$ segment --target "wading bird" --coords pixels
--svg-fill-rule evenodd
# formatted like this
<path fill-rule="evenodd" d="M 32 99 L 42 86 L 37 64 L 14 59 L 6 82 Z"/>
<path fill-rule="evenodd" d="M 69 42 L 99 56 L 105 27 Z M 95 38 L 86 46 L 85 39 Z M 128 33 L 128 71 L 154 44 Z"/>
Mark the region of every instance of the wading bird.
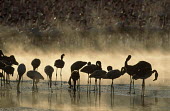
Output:
<path fill-rule="evenodd" d="M 87 64 L 87 62 L 81 61 L 78 61 L 74 62 L 71 66 L 71 73 L 74 71 L 78 71 L 78 73 L 80 69 Z M 70 85 L 70 89 L 72 87 L 71 82 L 71 75 L 68 82 L 68 84 Z M 80 84 L 80 76 L 79 78 L 79 86 Z"/>
<path fill-rule="evenodd" d="M 97 79 L 99 79 L 99 91 L 100 93 L 101 85 L 101 79 L 105 77 L 105 75 L 107 72 L 103 70 L 97 70 L 93 72 L 90 76 L 90 78 L 95 78 L 95 86 L 96 88 L 94 89 L 97 89 Z"/>
<path fill-rule="evenodd" d="M 20 93 L 20 89 L 19 91 L 20 88 L 19 87 L 21 79 L 23 75 L 26 71 L 26 66 L 24 64 L 20 64 L 18 67 L 17 71 L 19 76 L 18 84 L 17 85 L 17 92 Z"/>
<path fill-rule="evenodd" d="M 83 61 L 78 61 L 74 62 L 71 66 L 71 72 L 75 70 L 79 71 L 81 68 L 87 64 L 87 62 Z"/>
<path fill-rule="evenodd" d="M 6 81 L 5 78 L 5 72 L 9 72 L 9 74 L 12 74 L 11 70 L 12 68 L 11 69 L 12 65 L 18 65 L 18 63 L 15 58 L 14 55 L 12 55 L 9 57 L 5 56 L 1 57 L 0 64 L 0 68 L 2 71 L 4 82 L 4 87 L 5 85 L 5 80 L 7 83 L 9 76 L 10 75 L 6 74 Z M 7 70 L 9 69 L 10 71 Z M 9 67 L 10 67 L 11 68 L 9 68 Z M 5 70 L 5 71 L 4 72 L 4 70 Z"/>
<path fill-rule="evenodd" d="M 87 81 L 89 85 L 90 80 L 89 75 L 90 77 L 90 74 L 94 72 L 96 69 L 96 65 L 92 64 L 90 63 L 92 62 L 88 62 L 87 66 L 84 66 L 80 71 L 88 74 L 88 81 Z M 91 84 L 91 83 L 90 82 L 90 84 Z"/>
<path fill-rule="evenodd" d="M 72 81 L 73 79 L 74 85 L 74 91 L 76 91 L 76 82 L 79 80 L 80 76 L 79 71 L 74 70 L 76 71 L 72 71 L 71 76 Z"/>
<path fill-rule="evenodd" d="M 57 80 L 57 69 L 60 68 L 61 69 L 60 72 L 61 84 L 62 86 L 62 68 L 64 67 L 65 63 L 63 60 L 63 59 L 65 55 L 66 54 L 62 54 L 61 57 L 61 59 L 56 60 L 54 64 L 54 65 L 56 68 L 56 82 Z M 55 84 L 56 86 L 56 83 Z"/>
<path fill-rule="evenodd" d="M 10 75 L 12 75 L 13 77 L 14 71 L 15 69 L 11 66 L 6 66 L 4 69 L 4 73 L 6 73 L 6 84 L 9 84 L 10 86 Z"/>
<path fill-rule="evenodd" d="M 126 71 L 130 76 L 130 89 L 129 87 L 130 92 L 128 93 L 131 93 L 131 84 L 133 79 L 133 86 L 134 92 L 135 94 L 134 83 L 134 79 L 132 77 L 136 75 L 141 74 L 141 72 L 148 70 L 151 71 L 152 69 L 151 64 L 145 61 L 139 61 L 137 64 L 133 65 L 128 65 L 128 61 L 131 59 L 131 55 L 128 55 L 127 59 L 126 57 L 125 66 L 124 67 Z"/>
<path fill-rule="evenodd" d="M 150 67 L 143 68 L 140 70 L 134 75 L 133 74 L 133 78 L 131 78 L 137 80 L 138 79 L 142 79 L 143 80 L 142 85 L 142 91 L 141 96 L 144 96 L 145 86 L 145 79 L 149 78 L 154 72 L 155 74 L 155 79 L 153 81 L 157 80 L 158 76 L 158 72 L 156 70 L 152 70 L 151 64 Z M 147 63 L 147 62 L 144 64 L 149 64 L 151 63 Z"/>
<path fill-rule="evenodd" d="M 101 61 L 96 61 L 96 66 L 95 66 L 95 69 L 93 73 L 98 70 L 102 70 Z M 95 90 L 97 90 L 97 78 L 95 78 L 95 87 L 94 88 L 95 88 Z M 93 78 L 93 77 L 90 77 L 90 84 L 91 84 L 91 78 Z M 92 76 L 90 75 L 90 76 Z M 96 88 L 95 87 L 96 87 Z"/>
<path fill-rule="evenodd" d="M 51 89 L 52 85 L 52 75 L 54 71 L 54 68 L 52 66 L 48 65 L 47 65 L 44 70 L 45 74 L 46 72 L 47 78 L 48 79 L 49 77 L 48 84 L 48 88 L 50 86 Z"/>
<path fill-rule="evenodd" d="M 37 68 L 38 71 L 38 67 L 39 67 L 41 63 L 40 59 L 34 58 L 36 59 L 32 60 L 31 64 L 33 68 L 34 72 Z"/>
<path fill-rule="evenodd" d="M 111 87 L 111 91 L 115 92 L 114 91 L 113 80 L 120 77 L 120 76 L 124 75 L 125 71 L 125 68 L 123 67 L 122 66 L 121 71 L 117 69 L 114 70 L 113 71 L 111 66 L 108 66 L 107 69 L 108 71 L 103 79 L 111 79 L 112 80 Z"/>
<path fill-rule="evenodd" d="M 33 87 L 32 87 L 34 91 L 34 83 L 36 85 L 36 89 L 37 89 L 37 85 L 40 79 L 44 80 L 44 78 L 39 72 L 31 70 L 32 71 L 28 71 L 27 74 L 27 76 L 33 80 Z"/>

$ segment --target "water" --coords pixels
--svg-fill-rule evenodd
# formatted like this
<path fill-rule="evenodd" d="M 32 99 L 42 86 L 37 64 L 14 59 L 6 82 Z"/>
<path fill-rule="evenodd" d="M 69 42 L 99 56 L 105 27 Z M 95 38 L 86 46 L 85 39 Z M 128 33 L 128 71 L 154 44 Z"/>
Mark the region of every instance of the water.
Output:
<path fill-rule="evenodd" d="M 16 84 L 17 84 L 15 81 L 11 82 L 12 88 L 13 89 L 5 89 L 1 86 L 0 95 L 0 110 L 5 111 L 11 110 L 18 111 L 18 110 L 25 111 L 54 111 L 52 110 L 61 111 L 81 111 L 79 110 L 85 111 L 89 110 L 90 111 L 96 110 L 101 111 L 110 111 L 114 110 L 116 111 L 120 110 L 129 111 L 137 111 L 135 110 L 141 111 L 145 110 L 145 111 L 149 110 L 150 111 L 167 111 L 170 109 L 169 105 L 170 101 L 170 87 L 168 86 L 146 86 L 146 90 L 144 99 L 140 97 L 141 91 L 141 85 L 135 85 L 136 93 L 137 94 L 133 94 L 129 95 L 128 93 L 129 89 L 129 85 L 127 84 L 114 84 L 115 90 L 114 94 L 112 94 L 110 89 L 110 85 L 102 85 L 101 88 L 101 93 L 98 92 L 93 90 L 93 84 L 90 91 L 87 91 L 87 85 L 81 85 L 79 90 L 75 92 L 74 91 L 69 89 L 67 84 L 63 84 L 62 88 L 60 85 L 56 86 L 53 85 L 52 90 L 48 89 L 47 82 L 45 81 L 39 83 L 38 86 L 38 91 L 32 91 L 32 81 L 25 81 L 22 83 L 21 90 L 22 93 L 18 94 L 16 91 Z"/>

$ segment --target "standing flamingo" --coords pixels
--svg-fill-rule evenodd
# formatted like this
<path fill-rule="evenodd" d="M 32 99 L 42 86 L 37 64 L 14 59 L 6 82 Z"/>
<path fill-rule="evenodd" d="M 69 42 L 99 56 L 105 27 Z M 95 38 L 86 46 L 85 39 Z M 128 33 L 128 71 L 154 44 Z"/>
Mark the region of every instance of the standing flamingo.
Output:
<path fill-rule="evenodd" d="M 6 66 L 4 69 L 4 73 L 6 73 L 6 84 L 9 84 L 10 86 L 10 75 L 12 75 L 13 77 L 14 71 L 15 69 L 11 66 Z"/>
<path fill-rule="evenodd" d="M 80 69 L 87 64 L 87 62 L 81 61 L 78 61 L 74 62 L 71 66 L 71 73 L 76 70 L 79 72 Z M 68 82 L 68 84 L 70 85 L 70 89 L 72 87 L 71 82 L 71 75 Z M 80 76 L 79 79 L 79 83 L 78 83 L 80 86 Z"/>
<path fill-rule="evenodd" d="M 139 61 L 137 64 L 133 65 L 128 65 L 128 61 L 131 59 L 131 55 L 128 55 L 128 56 L 125 62 L 125 66 L 124 66 L 126 71 L 130 76 L 130 86 L 129 91 L 130 89 L 129 93 L 131 93 L 131 84 L 133 79 L 133 86 L 134 92 L 135 94 L 134 83 L 134 79 L 132 77 L 135 75 L 137 75 L 141 73 L 141 72 L 146 70 L 146 69 L 150 71 L 152 69 L 151 64 L 145 61 Z"/>
<path fill-rule="evenodd" d="M 36 59 L 32 60 L 31 64 L 33 67 L 34 72 L 37 68 L 38 70 L 38 66 L 39 67 L 41 63 L 40 59 L 34 58 Z"/>
<path fill-rule="evenodd" d="M 93 74 L 94 72 L 97 73 L 98 71 L 96 70 L 101 70 L 102 70 L 101 61 L 96 61 L 96 65 L 95 71 L 94 70 Z M 95 86 L 97 90 L 97 78 L 95 78 Z M 91 83 L 91 78 L 92 78 L 94 77 L 90 77 L 90 85 Z M 95 72 L 96 71 L 97 71 L 97 72 Z"/>
<path fill-rule="evenodd" d="M 65 55 L 66 54 L 62 54 L 61 57 L 62 58 L 55 61 L 54 65 L 56 68 L 56 82 L 57 80 L 57 69 L 60 68 L 61 68 L 60 72 L 61 84 L 62 87 L 62 68 L 64 67 L 65 63 L 63 60 L 63 59 Z M 55 82 L 55 84 L 56 84 L 56 83 Z"/>
<path fill-rule="evenodd" d="M 52 75 L 54 71 L 54 68 L 52 66 L 48 65 L 47 65 L 44 70 L 44 71 L 47 75 L 47 78 L 49 78 L 48 84 L 48 88 L 50 86 L 51 89 L 52 83 Z"/>
<path fill-rule="evenodd" d="M 122 66 L 121 71 L 117 69 L 113 70 L 112 71 L 112 67 L 110 66 L 107 67 L 108 71 L 105 76 L 104 79 L 112 79 L 111 88 L 111 89 L 114 93 L 114 91 L 113 80 L 120 77 L 121 76 L 125 73 L 125 68 L 123 67 Z M 113 89 L 113 90 L 112 90 L 112 89 Z"/>
<path fill-rule="evenodd" d="M 19 80 L 17 86 L 17 92 L 20 93 L 19 87 L 21 79 L 23 75 L 26 71 L 26 66 L 24 64 L 20 64 L 18 67 L 17 71 L 19 76 Z"/>
<path fill-rule="evenodd" d="M 78 61 L 74 62 L 71 66 L 71 72 L 75 70 L 78 70 L 78 72 L 81 68 L 87 64 L 87 62 L 83 61 Z"/>
<path fill-rule="evenodd" d="M 141 70 L 138 70 L 138 71 L 135 75 L 134 74 L 132 79 L 138 80 L 136 79 L 142 79 L 143 80 L 142 85 L 142 92 L 141 96 L 144 96 L 145 86 L 145 79 L 149 78 L 154 72 L 155 74 L 155 79 L 153 81 L 157 80 L 158 76 L 158 72 L 156 70 L 152 70 L 151 64 L 147 62 L 144 62 L 143 61 L 143 66 L 144 64 L 145 63 L 146 64 L 150 64 L 150 67 L 147 67 L 143 68 L 142 66 Z"/>
<path fill-rule="evenodd" d="M 84 66 L 80 71 L 88 74 L 88 81 L 87 81 L 89 85 L 90 80 L 89 82 L 90 77 L 89 79 L 90 74 L 94 72 L 96 69 L 96 65 L 92 64 L 90 63 L 92 62 L 88 62 L 87 66 Z"/>
<path fill-rule="evenodd" d="M 4 82 L 4 87 L 5 85 L 5 72 L 9 72 L 10 73 L 6 74 L 6 83 L 8 80 L 7 78 L 9 78 L 9 74 L 13 74 L 13 72 L 10 71 L 12 70 L 14 68 L 11 68 L 13 64 L 14 65 L 18 65 L 18 63 L 15 58 L 14 55 L 12 55 L 9 57 L 5 56 L 1 57 L 0 64 L 0 68 L 2 71 Z M 11 70 L 9 71 L 7 70 Z"/>
<path fill-rule="evenodd" d="M 72 81 L 73 79 L 74 85 L 74 91 L 76 91 L 76 81 L 79 80 L 80 76 L 79 71 L 75 70 L 76 71 L 72 71 L 71 76 Z"/>
<path fill-rule="evenodd" d="M 97 79 L 99 79 L 99 91 L 100 93 L 101 85 L 101 79 L 105 77 L 105 75 L 107 72 L 103 70 L 97 70 L 93 72 L 90 76 L 90 78 L 95 78 L 95 86 L 97 90 Z"/>
<path fill-rule="evenodd" d="M 40 73 L 36 71 L 31 70 L 27 72 L 27 76 L 33 80 L 33 85 L 32 89 L 34 90 L 34 83 L 36 85 L 36 89 L 37 89 L 37 85 L 40 79 L 44 80 L 44 78 Z"/>

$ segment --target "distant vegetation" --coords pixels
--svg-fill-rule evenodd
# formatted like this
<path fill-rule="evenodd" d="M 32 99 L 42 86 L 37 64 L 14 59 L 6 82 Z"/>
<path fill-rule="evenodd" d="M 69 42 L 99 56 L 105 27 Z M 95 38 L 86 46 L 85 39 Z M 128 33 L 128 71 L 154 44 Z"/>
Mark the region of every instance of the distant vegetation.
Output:
<path fill-rule="evenodd" d="M 30 50 L 27 46 L 31 47 L 35 47 L 44 50 L 47 48 L 54 48 L 62 50 L 71 50 L 79 48 L 85 48 L 99 50 L 112 50 L 118 48 L 125 48 L 134 49 L 143 48 L 152 49 L 159 48 L 169 50 L 170 42 L 170 37 L 169 33 L 170 29 L 170 2 L 167 0 L 114 0 L 110 1 L 106 0 L 62 0 L 64 1 L 56 0 L 20 0 L 16 1 L 10 0 L 1 0 L 0 7 L 0 48 L 5 48 L 16 43 L 18 47 L 21 47 L 25 50 Z"/>

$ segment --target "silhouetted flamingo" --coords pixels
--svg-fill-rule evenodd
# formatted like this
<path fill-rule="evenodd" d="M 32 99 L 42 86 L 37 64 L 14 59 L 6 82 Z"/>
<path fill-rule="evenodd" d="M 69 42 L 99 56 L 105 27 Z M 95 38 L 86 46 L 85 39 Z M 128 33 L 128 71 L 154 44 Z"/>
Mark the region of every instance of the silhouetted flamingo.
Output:
<path fill-rule="evenodd" d="M 110 66 L 107 67 L 108 71 L 103 79 L 112 79 L 111 87 L 111 91 L 113 89 L 114 92 L 113 80 L 120 77 L 121 76 L 125 73 L 125 68 L 123 67 L 122 66 L 121 71 L 117 69 L 113 70 L 112 71 L 112 67 Z"/>
<path fill-rule="evenodd" d="M 18 65 L 18 63 L 15 58 L 14 55 L 12 55 L 9 57 L 5 56 L 1 57 L 0 62 L 0 68 L 2 71 L 4 82 L 4 87 L 5 85 L 5 72 L 4 71 L 5 67 L 14 65 Z M 6 67 L 6 73 L 7 71 L 8 67 L 7 69 Z M 10 70 L 11 70 L 11 69 L 10 68 Z M 10 73 L 11 73 L 11 72 L 10 71 Z M 4 74 L 3 75 L 3 73 L 4 73 Z M 6 75 L 6 77 L 7 77 L 7 76 Z M 7 82 L 7 79 L 6 80 Z"/>
<path fill-rule="evenodd" d="M 20 93 L 19 87 L 21 79 L 23 75 L 26 71 L 26 66 L 24 64 L 20 64 L 18 67 L 17 71 L 19 76 L 19 78 L 17 86 L 17 92 Z"/>
<path fill-rule="evenodd" d="M 5 74 L 6 72 L 6 83 L 9 84 L 10 84 L 10 75 L 12 75 L 13 77 L 14 71 L 15 69 L 11 66 L 6 66 L 4 69 Z"/>
<path fill-rule="evenodd" d="M 77 70 L 73 71 L 72 70 L 71 77 L 72 81 L 73 79 L 74 85 L 74 91 L 76 91 L 76 81 L 79 80 L 80 76 L 79 71 L 75 71 Z"/>
<path fill-rule="evenodd" d="M 74 71 L 77 70 L 79 72 L 80 69 L 87 64 L 87 62 L 81 61 L 78 61 L 74 62 L 71 66 L 71 74 L 73 70 Z M 70 85 L 70 89 L 72 87 L 71 82 L 71 75 L 68 82 L 68 84 Z M 79 79 L 79 85 L 80 83 L 80 77 Z"/>
<path fill-rule="evenodd" d="M 32 60 L 31 64 L 33 67 L 34 72 L 37 68 L 38 70 L 38 66 L 39 67 L 41 63 L 40 59 L 34 58 L 36 59 Z"/>
<path fill-rule="evenodd" d="M 95 71 L 100 70 L 102 70 L 101 61 L 96 61 L 96 66 Z M 95 85 L 97 89 L 97 79 L 95 77 Z M 90 85 L 91 83 L 91 76 L 90 78 Z M 93 73 L 94 73 L 94 72 L 93 71 Z"/>
<path fill-rule="evenodd" d="M 95 78 L 95 85 L 97 90 L 97 79 L 99 79 L 99 92 L 100 90 L 101 84 L 101 80 L 104 76 L 105 78 L 105 75 L 107 72 L 103 70 L 97 70 L 93 72 L 90 76 L 90 78 Z"/>
<path fill-rule="evenodd" d="M 92 62 L 88 62 L 88 65 L 83 67 L 80 71 L 88 74 L 88 85 L 89 83 L 89 75 L 95 71 L 96 69 L 96 65 L 92 64 L 90 63 Z"/>
<path fill-rule="evenodd" d="M 131 87 L 132 81 L 132 77 L 136 72 L 137 74 L 138 68 L 136 65 L 128 65 L 128 61 L 131 59 L 131 55 L 127 55 L 129 56 L 126 58 L 125 64 L 124 68 L 125 66 L 126 71 L 130 76 L 130 82 L 129 93 L 131 93 Z M 133 90 L 134 88 L 134 79 L 133 81 Z M 134 92 L 135 94 L 135 89 Z"/>
<path fill-rule="evenodd" d="M 34 88 L 34 82 L 35 84 L 37 89 L 37 85 L 40 79 L 44 80 L 44 78 L 39 72 L 31 70 L 32 71 L 28 71 L 27 74 L 27 76 L 32 79 L 33 79 L 33 90 Z"/>
<path fill-rule="evenodd" d="M 134 74 L 132 79 L 138 80 L 136 79 L 142 79 L 143 80 L 142 85 L 142 94 L 140 95 L 144 96 L 145 86 L 145 79 L 149 78 L 154 72 L 155 74 L 155 79 L 153 81 L 157 80 L 158 76 L 158 72 L 156 70 L 152 70 L 151 64 L 150 67 L 146 67 L 139 70 L 138 71 L 135 75 Z M 144 61 L 143 63 L 148 64 L 149 66 L 150 63 Z"/>
<path fill-rule="evenodd" d="M 62 54 L 61 57 L 62 58 L 55 61 L 54 65 L 56 68 L 56 82 L 57 80 L 57 69 L 60 68 L 61 68 L 60 72 L 61 84 L 62 86 L 62 68 L 64 67 L 65 63 L 63 60 L 63 58 L 65 55 L 66 54 Z M 56 84 L 56 83 L 55 82 L 55 84 Z"/>
<path fill-rule="evenodd" d="M 132 76 L 140 74 L 140 71 L 147 70 L 145 69 L 151 70 L 152 68 L 151 69 L 151 64 L 145 61 L 139 61 L 137 64 L 133 65 L 128 65 L 128 61 L 131 59 L 131 55 L 128 55 L 128 56 L 125 62 L 125 68 L 126 72 L 130 75 L 130 90 L 129 88 L 131 94 L 131 85 L 133 79 L 133 88 L 134 90 L 134 79 L 132 77 Z M 134 92 L 135 94 L 135 89 Z"/>
<path fill-rule="evenodd" d="M 48 87 L 50 86 L 51 89 L 52 83 L 52 75 L 54 71 L 54 68 L 52 67 L 53 66 L 47 65 L 44 70 L 44 71 L 47 75 L 47 80 L 49 76 Z M 49 84 L 50 84 L 50 85 L 49 86 Z"/>
<path fill-rule="evenodd" d="M 78 71 L 84 66 L 88 63 L 87 62 L 81 61 L 78 61 L 74 62 L 71 66 L 71 72 L 75 70 L 79 70 Z"/>

